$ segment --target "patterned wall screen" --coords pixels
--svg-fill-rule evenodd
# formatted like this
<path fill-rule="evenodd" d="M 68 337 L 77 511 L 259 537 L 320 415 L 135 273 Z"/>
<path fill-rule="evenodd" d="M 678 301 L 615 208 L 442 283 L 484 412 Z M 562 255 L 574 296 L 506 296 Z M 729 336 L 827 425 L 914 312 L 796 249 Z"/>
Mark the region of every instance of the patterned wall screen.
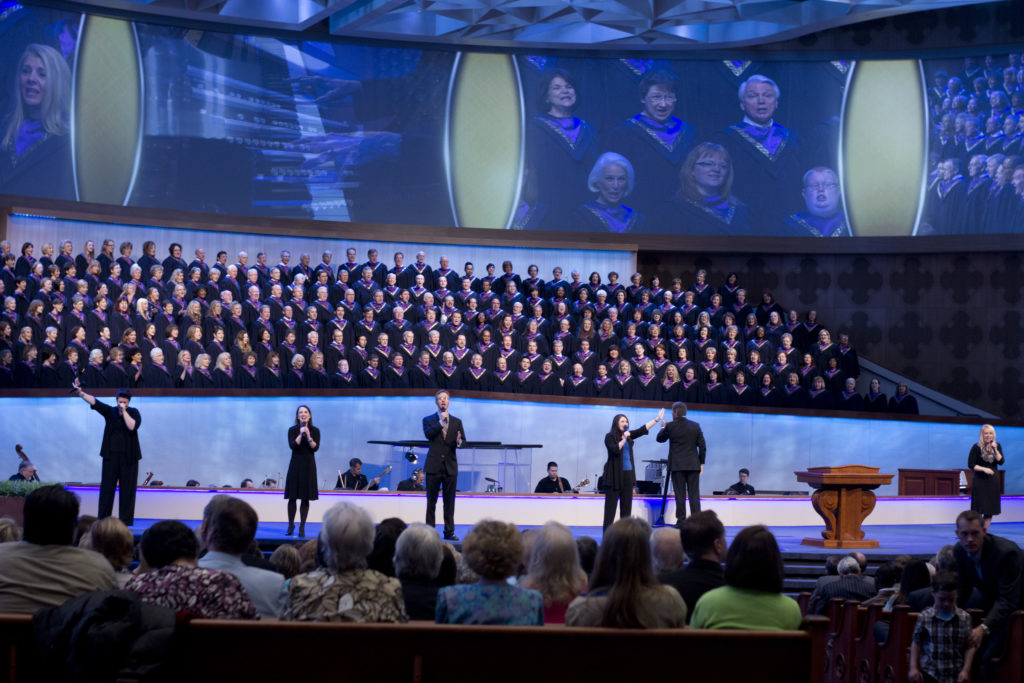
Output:
<path fill-rule="evenodd" d="M 27 7 L 0 2 L 0 146 L 0 193 L 136 206 L 264 216 L 439 226 L 645 233 L 803 236 L 924 235 L 952 232 L 1012 232 L 1020 226 L 1011 168 L 987 181 L 967 171 L 976 152 L 1013 154 L 1020 149 L 1016 63 L 1007 57 L 957 70 L 910 60 L 869 62 L 623 59 L 442 51 L 220 33 Z M 974 77 L 998 72 L 999 78 L 975 91 Z M 1001 71 L 1008 66 L 1013 76 L 1004 84 Z"/>

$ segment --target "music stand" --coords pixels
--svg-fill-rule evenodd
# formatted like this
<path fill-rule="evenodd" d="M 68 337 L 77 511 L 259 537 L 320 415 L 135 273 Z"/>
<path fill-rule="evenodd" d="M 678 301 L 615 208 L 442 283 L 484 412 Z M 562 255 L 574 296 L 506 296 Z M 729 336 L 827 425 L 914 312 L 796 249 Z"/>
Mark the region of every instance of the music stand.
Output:
<path fill-rule="evenodd" d="M 664 482 L 661 506 L 659 515 L 657 519 L 651 526 L 655 527 L 665 526 L 665 512 L 667 504 L 667 498 L 670 479 L 668 468 L 668 459 L 657 459 L 655 460 L 644 460 L 644 462 L 659 465 L 665 465 Z"/>

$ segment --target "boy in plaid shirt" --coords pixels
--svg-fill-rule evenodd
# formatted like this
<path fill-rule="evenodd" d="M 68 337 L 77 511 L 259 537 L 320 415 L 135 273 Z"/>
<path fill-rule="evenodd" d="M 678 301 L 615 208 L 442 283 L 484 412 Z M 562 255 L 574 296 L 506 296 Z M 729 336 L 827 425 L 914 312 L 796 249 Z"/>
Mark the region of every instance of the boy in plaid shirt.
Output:
<path fill-rule="evenodd" d="M 970 679 L 970 672 L 977 647 L 967 647 L 971 629 L 971 619 L 967 612 L 956 607 L 958 580 L 956 573 L 948 571 L 938 571 L 932 581 L 934 604 L 919 614 L 912 641 L 908 680 L 912 683 L 967 683 Z"/>

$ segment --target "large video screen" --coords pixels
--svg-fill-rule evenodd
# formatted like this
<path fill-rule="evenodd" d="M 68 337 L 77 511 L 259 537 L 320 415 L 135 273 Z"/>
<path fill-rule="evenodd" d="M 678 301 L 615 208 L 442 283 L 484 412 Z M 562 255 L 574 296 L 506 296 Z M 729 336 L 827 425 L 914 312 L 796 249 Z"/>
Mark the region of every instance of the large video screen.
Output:
<path fill-rule="evenodd" d="M 21 5 L 0 1 L 0 193 L 156 208 L 273 217 L 454 227 L 650 234 L 810 237 L 1017 231 L 1013 169 L 994 168 L 995 144 L 1006 158 L 1020 151 L 1019 61 L 1007 55 L 953 66 L 907 60 L 891 62 L 615 59 L 465 52 L 280 39 L 140 23 Z M 970 169 L 983 148 L 987 183 Z M 971 74 L 998 73 L 998 82 L 978 85 Z M 1013 83 L 1001 79 L 1005 68 L 1013 69 Z"/>

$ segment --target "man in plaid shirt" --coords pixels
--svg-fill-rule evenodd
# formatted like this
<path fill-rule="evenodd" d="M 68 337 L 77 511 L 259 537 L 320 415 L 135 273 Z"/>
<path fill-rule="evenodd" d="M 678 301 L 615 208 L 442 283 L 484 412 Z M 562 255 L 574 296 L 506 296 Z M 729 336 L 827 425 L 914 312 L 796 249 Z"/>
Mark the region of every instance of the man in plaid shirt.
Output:
<path fill-rule="evenodd" d="M 971 619 L 967 612 L 957 607 L 958 576 L 953 572 L 939 570 L 934 577 L 932 583 L 934 605 L 923 610 L 919 615 L 913 635 L 908 680 L 912 683 L 965 683 L 970 680 L 970 671 L 977 647 L 969 646 Z"/>

